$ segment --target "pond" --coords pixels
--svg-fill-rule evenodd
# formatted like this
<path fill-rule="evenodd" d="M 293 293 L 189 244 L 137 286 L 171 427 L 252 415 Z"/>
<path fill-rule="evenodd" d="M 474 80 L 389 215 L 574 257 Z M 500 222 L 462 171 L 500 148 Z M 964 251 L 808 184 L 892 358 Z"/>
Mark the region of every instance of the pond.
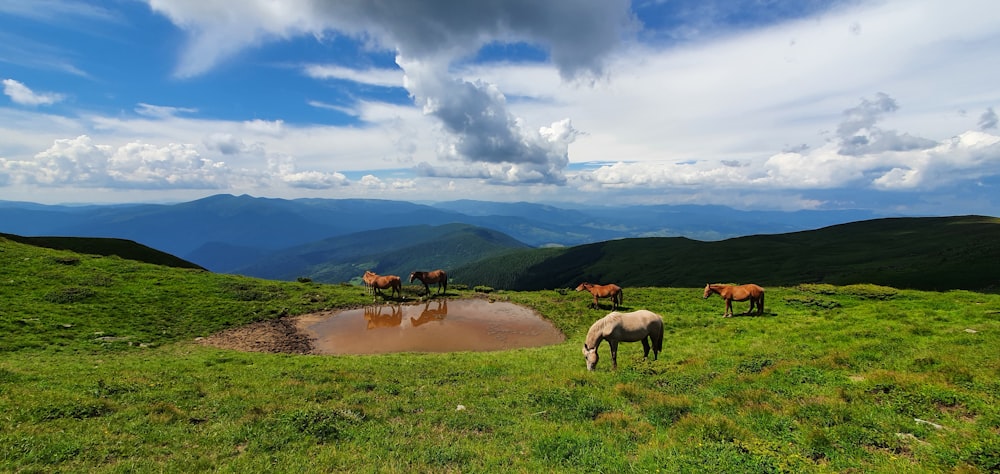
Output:
<path fill-rule="evenodd" d="M 301 318 L 297 324 L 298 330 L 312 338 L 312 354 L 371 354 L 403 352 L 493 351 L 542 346 L 561 343 L 565 339 L 563 334 L 549 321 L 532 309 L 507 302 L 493 302 L 483 299 L 442 299 L 419 304 L 390 304 L 372 305 L 359 309 L 320 314 Z"/>

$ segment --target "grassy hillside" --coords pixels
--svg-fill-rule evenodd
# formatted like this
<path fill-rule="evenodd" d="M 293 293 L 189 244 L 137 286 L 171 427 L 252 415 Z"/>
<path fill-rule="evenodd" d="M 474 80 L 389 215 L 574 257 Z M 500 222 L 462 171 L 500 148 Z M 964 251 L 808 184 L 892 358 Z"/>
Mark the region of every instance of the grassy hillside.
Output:
<path fill-rule="evenodd" d="M 129 240 L 108 238 L 68 237 L 29 237 L 0 233 L 1 238 L 36 246 L 60 250 L 67 250 L 79 253 L 108 256 L 117 256 L 122 258 L 155 264 L 180 268 L 203 269 L 200 266 L 172 255 Z"/>
<path fill-rule="evenodd" d="M 536 308 L 569 337 L 564 344 L 505 352 L 336 356 L 243 353 L 199 345 L 193 338 L 245 323 L 325 308 L 361 305 L 370 299 L 359 287 L 268 281 L 34 247 L 0 238 L 0 417 L 0 472 L 319 472 L 342 471 L 423 472 L 997 472 L 1000 464 L 1000 295 L 964 291 L 926 292 L 867 285 L 811 284 L 769 288 L 765 316 L 721 319 L 722 301 L 701 299 L 700 288 L 630 288 L 625 309 L 647 308 L 665 316 L 666 342 L 658 360 L 643 361 L 638 343 L 621 345 L 618 371 L 610 371 L 606 343 L 597 372 L 586 372 L 580 348 L 589 324 L 607 312 L 586 309 L 590 297 L 573 292 L 501 292 L 492 296 Z"/>
<path fill-rule="evenodd" d="M 521 249 L 527 246 L 499 232 L 465 224 L 448 224 L 439 226 L 424 225 L 388 228 L 336 237 L 293 248 L 268 257 L 252 266 L 243 268 L 234 273 L 277 280 L 294 280 L 300 277 L 308 277 L 315 281 L 331 283 L 358 281 L 366 269 L 381 274 L 394 274 L 405 277 L 415 270 L 450 269 L 485 257 L 506 253 L 513 249 Z"/>
<path fill-rule="evenodd" d="M 580 281 L 615 282 L 623 286 L 697 287 L 710 282 L 754 282 L 764 285 L 792 285 L 803 282 L 836 284 L 873 283 L 895 287 L 931 290 L 965 289 L 995 291 L 1000 285 L 1000 224 L 1000 218 L 966 216 L 942 218 L 899 218 L 864 221 L 795 233 L 750 236 L 715 242 L 703 242 L 682 238 L 623 239 L 568 248 L 560 251 L 534 250 L 499 259 L 486 260 L 454 271 L 456 277 L 469 284 L 519 290 L 575 287 Z"/>

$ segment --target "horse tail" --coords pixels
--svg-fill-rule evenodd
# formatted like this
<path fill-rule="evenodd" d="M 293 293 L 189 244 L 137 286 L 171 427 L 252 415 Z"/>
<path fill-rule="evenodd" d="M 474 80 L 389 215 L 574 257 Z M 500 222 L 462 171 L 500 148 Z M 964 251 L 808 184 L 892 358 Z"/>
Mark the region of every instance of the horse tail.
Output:
<path fill-rule="evenodd" d="M 654 350 L 654 355 L 662 351 L 664 335 L 663 328 L 661 324 L 660 330 L 651 337 L 652 341 L 652 345 Z"/>
<path fill-rule="evenodd" d="M 664 325 L 661 316 L 658 326 L 658 330 L 654 331 L 651 336 L 653 349 L 654 349 L 654 354 L 657 354 L 662 351 L 663 342 L 664 336 Z"/>
<path fill-rule="evenodd" d="M 763 314 L 764 310 L 764 305 L 765 293 L 762 288 L 760 295 L 758 310 L 759 314 Z"/>

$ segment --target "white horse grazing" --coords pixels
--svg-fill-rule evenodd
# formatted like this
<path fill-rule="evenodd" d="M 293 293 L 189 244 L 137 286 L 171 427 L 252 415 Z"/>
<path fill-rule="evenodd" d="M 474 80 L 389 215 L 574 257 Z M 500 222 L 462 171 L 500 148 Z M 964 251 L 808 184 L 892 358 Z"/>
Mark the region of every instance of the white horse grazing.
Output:
<path fill-rule="evenodd" d="M 613 312 L 595 322 L 588 331 L 586 341 L 583 347 L 583 353 L 586 359 L 588 370 L 595 370 L 599 358 L 597 350 L 602 340 L 607 340 L 611 351 L 613 369 L 617 369 L 617 351 L 619 342 L 632 342 L 641 341 L 644 349 L 644 358 L 647 358 L 651 345 L 654 353 L 654 361 L 662 349 L 663 333 L 663 322 L 661 316 L 648 310 L 639 310 L 630 313 Z"/>

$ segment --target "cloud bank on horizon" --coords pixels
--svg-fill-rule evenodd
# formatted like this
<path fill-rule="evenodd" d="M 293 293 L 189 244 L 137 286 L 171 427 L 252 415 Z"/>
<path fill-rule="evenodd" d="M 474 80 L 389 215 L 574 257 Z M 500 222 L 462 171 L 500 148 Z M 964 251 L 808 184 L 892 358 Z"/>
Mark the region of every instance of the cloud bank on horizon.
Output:
<path fill-rule="evenodd" d="M 381 1 L 153 0 L 117 3 L 47 0 L 43 8 L 31 2 L 0 4 L 0 199 L 45 202 L 179 201 L 222 192 L 278 197 L 365 197 L 408 200 L 470 199 L 580 203 L 722 204 L 744 209 L 868 209 L 889 214 L 998 214 L 1000 143 L 998 124 L 1000 49 L 1000 7 L 987 0 L 780 0 L 763 4 L 733 0 L 585 0 Z"/>

